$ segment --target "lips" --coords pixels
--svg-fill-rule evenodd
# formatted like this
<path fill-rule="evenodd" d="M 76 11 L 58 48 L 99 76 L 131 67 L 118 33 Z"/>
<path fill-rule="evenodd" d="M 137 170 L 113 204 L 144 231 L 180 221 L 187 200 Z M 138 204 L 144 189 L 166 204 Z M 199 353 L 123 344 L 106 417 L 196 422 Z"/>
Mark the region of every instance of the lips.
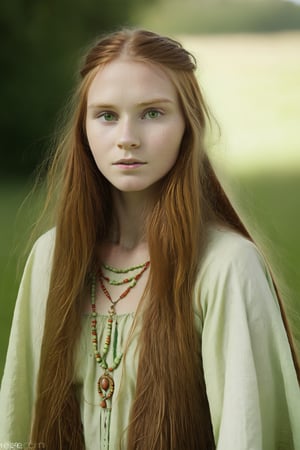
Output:
<path fill-rule="evenodd" d="M 146 162 L 137 159 L 129 158 L 125 158 L 117 161 L 118 162 L 113 163 L 113 167 L 114 166 L 123 173 L 126 172 L 131 173 L 134 171 L 139 171 L 140 168 L 147 164 Z"/>
<path fill-rule="evenodd" d="M 122 159 L 118 161 L 112 164 L 115 165 L 123 165 L 128 166 L 141 165 L 146 164 L 145 162 L 135 159 Z"/>

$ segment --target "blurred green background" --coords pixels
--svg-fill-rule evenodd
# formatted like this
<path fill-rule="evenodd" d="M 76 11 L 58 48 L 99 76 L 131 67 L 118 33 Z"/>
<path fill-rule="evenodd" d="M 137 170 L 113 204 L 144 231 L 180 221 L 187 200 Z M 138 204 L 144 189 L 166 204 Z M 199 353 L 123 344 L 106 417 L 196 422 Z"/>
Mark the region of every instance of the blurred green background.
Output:
<path fill-rule="evenodd" d="M 26 245 L 28 228 L 35 217 L 34 202 L 20 208 L 32 186 L 35 170 L 46 155 L 60 114 L 74 87 L 78 63 L 88 44 L 100 34 L 125 25 L 146 27 L 179 39 L 198 58 L 198 77 L 211 110 L 221 128 L 221 137 L 216 132 L 210 140 L 210 153 L 220 177 L 233 202 L 271 264 L 280 286 L 295 333 L 299 340 L 300 312 L 300 233 L 300 141 L 299 136 L 300 100 L 300 6 L 291 2 L 276 0 L 263 1 L 203 0 L 158 0 L 151 2 L 134 0 L 101 2 L 95 0 L 27 1 L 13 0 L 0 5 L 1 60 L 2 66 L 0 87 L 2 103 L 0 114 L 1 138 L 0 192 L 1 214 L 0 291 L 0 379 L 2 374 L 14 305 L 24 261 L 20 258 Z"/>

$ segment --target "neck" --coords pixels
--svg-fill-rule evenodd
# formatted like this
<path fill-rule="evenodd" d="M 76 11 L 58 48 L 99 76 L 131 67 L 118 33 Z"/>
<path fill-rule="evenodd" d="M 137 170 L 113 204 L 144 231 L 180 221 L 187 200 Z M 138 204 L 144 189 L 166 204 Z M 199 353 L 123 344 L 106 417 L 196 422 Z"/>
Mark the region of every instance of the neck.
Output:
<path fill-rule="evenodd" d="M 116 224 L 110 237 L 112 241 L 125 249 L 132 249 L 146 242 L 145 231 L 145 226 L 147 214 L 150 206 L 148 199 L 146 202 L 145 196 L 139 192 L 134 192 L 126 193 L 118 191 L 114 191 L 113 194 L 114 207 L 116 218 Z"/>

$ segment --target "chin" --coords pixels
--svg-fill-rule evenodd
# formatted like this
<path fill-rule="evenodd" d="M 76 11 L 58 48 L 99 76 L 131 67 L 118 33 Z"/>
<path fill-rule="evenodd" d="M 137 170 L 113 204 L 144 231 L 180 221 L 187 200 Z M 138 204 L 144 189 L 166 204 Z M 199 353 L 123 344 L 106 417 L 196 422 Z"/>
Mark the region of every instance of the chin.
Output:
<path fill-rule="evenodd" d="M 153 184 L 148 185 L 142 184 L 129 184 L 131 185 L 126 184 L 120 185 L 122 184 L 117 184 L 113 185 L 113 189 L 114 188 L 118 191 L 124 193 L 143 193 L 148 195 L 152 195 L 154 191 L 156 191 L 157 186 L 157 182 Z"/>
<path fill-rule="evenodd" d="M 146 189 L 142 187 L 127 187 L 121 186 L 123 187 L 117 187 L 116 185 L 116 189 L 121 192 L 128 193 L 141 192 L 146 191 Z"/>

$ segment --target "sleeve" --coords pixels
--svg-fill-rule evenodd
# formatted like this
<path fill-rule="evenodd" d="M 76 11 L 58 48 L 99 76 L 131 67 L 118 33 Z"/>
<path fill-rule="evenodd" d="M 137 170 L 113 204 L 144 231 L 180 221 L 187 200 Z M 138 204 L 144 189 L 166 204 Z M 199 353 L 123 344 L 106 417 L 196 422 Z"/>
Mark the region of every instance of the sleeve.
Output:
<path fill-rule="evenodd" d="M 262 257 L 252 243 L 241 237 L 232 235 L 223 239 L 216 249 L 211 248 L 210 256 L 205 263 L 199 282 L 198 298 L 201 303 L 203 325 L 202 334 L 202 353 L 205 378 L 215 437 L 218 450 L 300 450 L 300 392 L 290 348 L 272 281 Z"/>
<path fill-rule="evenodd" d="M 14 312 L 3 377 L 1 382 L 0 399 L 0 448 L 22 448 L 21 445 L 25 445 L 29 438 L 32 414 L 35 397 L 35 387 L 38 373 L 40 348 L 43 334 L 44 315 L 49 284 L 50 272 L 51 250 L 49 245 L 53 240 L 53 233 L 48 232 L 36 242 L 27 260 L 20 286 Z"/>

